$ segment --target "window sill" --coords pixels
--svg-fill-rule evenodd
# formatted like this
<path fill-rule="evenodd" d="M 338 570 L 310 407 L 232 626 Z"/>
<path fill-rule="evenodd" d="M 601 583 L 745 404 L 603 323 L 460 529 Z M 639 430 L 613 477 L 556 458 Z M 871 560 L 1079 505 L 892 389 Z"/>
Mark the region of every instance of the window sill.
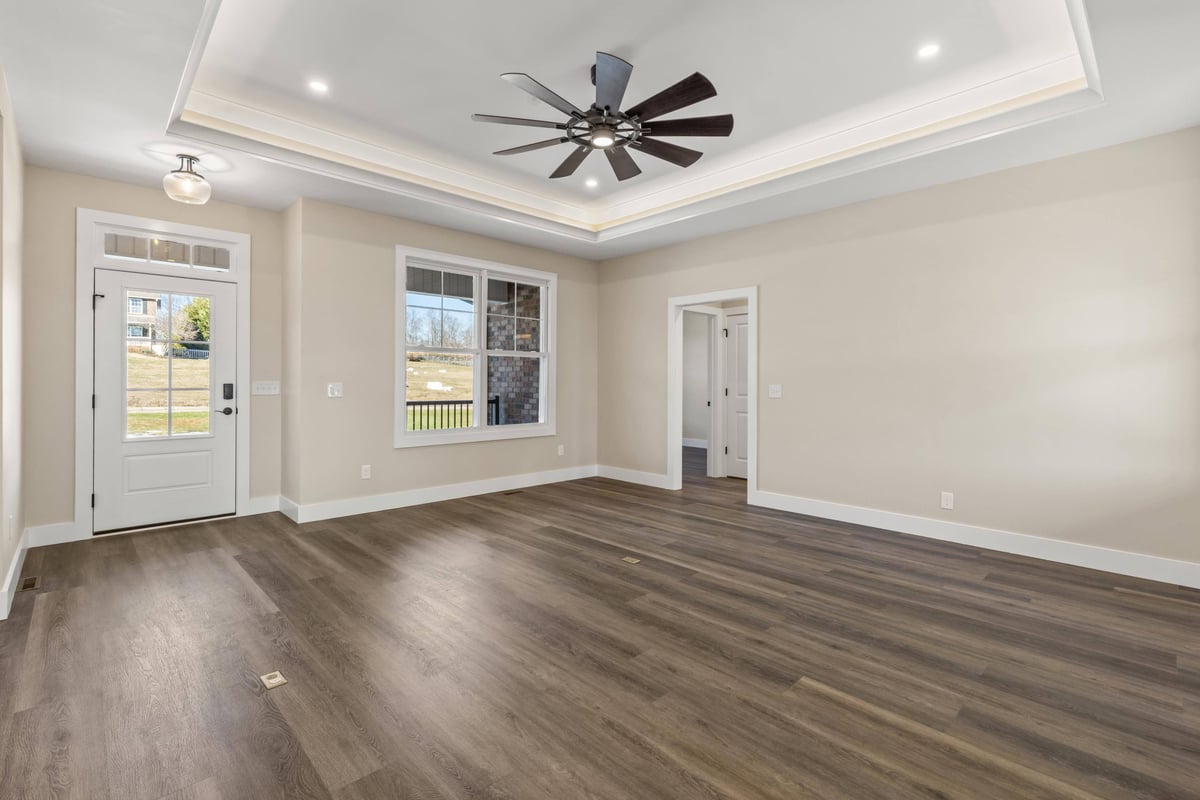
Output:
<path fill-rule="evenodd" d="M 507 426 L 496 426 L 488 428 L 426 431 L 404 431 L 396 433 L 394 445 L 395 449 L 430 446 L 539 437 L 554 436 L 556 432 L 553 422 Z"/>

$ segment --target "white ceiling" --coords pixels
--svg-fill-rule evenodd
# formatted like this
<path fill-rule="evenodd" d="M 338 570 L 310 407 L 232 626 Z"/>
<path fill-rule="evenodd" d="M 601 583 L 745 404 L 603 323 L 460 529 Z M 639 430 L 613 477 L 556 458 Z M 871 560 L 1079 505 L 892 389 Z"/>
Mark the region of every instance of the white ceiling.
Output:
<path fill-rule="evenodd" d="M 598 259 L 1200 123 L 1200 65 L 1191 53 L 1200 27 L 1200 4 L 1189 0 L 1088 0 L 1084 17 L 1078 0 L 867 0 L 854 4 L 809 0 L 731 4 L 709 0 L 612 0 L 600 16 L 547 0 L 477 4 L 466 14 L 460 4 L 400 4 L 375 0 L 209 0 L 109 0 L 80 4 L 67 15 L 53 4 L 0 0 L 0 63 L 7 75 L 25 152 L 31 163 L 153 185 L 165 170 L 162 151 L 199 150 L 218 198 L 274 209 L 307 195 Z M 526 71 L 580 106 L 591 101 L 588 68 L 598 48 L 623 56 L 635 66 L 627 98 L 634 103 L 698 69 L 711 79 L 721 94 L 672 117 L 732 112 L 738 122 L 731 138 L 676 140 L 707 154 L 687 171 L 637 153 L 644 174 L 619 186 L 596 155 L 565 183 L 546 180 L 567 147 L 499 159 L 490 151 L 544 138 L 544 131 L 472 123 L 472 111 L 557 120 L 556 112 L 498 79 L 500 71 Z M 929 40 L 944 47 L 937 60 L 920 62 L 914 51 Z M 329 82 L 330 94 L 318 100 L 305 89 L 315 76 Z M 582 185 L 588 175 L 601 179 L 595 191 Z"/>

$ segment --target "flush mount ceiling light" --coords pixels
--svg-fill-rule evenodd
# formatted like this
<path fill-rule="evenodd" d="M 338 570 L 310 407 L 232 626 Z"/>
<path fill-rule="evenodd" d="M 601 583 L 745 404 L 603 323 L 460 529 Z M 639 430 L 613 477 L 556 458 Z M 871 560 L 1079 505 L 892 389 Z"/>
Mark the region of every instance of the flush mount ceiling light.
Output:
<path fill-rule="evenodd" d="M 590 177 L 585 180 L 585 186 L 588 188 L 596 188 L 599 184 L 599 180 L 595 177 Z"/>
<path fill-rule="evenodd" d="M 940 53 L 941 47 L 939 43 L 929 43 L 920 47 L 917 52 L 917 55 L 920 60 L 929 60 L 935 57 Z"/>
<path fill-rule="evenodd" d="M 198 157 L 186 154 L 176 154 L 180 161 L 180 167 L 165 175 L 163 179 L 163 188 L 168 197 L 179 202 L 200 205 L 204 204 L 211 198 L 212 188 L 208 181 L 194 170 Z"/>
<path fill-rule="evenodd" d="M 329 90 L 328 84 L 323 81 L 314 79 L 308 82 L 308 87 L 313 93 L 321 95 L 327 94 Z"/>
<path fill-rule="evenodd" d="M 604 153 L 618 180 L 624 181 L 642 173 L 628 151 L 634 150 L 686 168 L 702 156 L 702 152 L 664 141 L 657 137 L 723 137 L 731 135 L 734 118 L 729 114 L 690 118 L 661 120 L 657 118 L 715 96 L 717 92 L 710 81 L 700 73 L 695 73 L 642 102 L 620 111 L 633 68 L 631 64 L 611 54 L 597 52 L 591 79 L 596 88 L 595 100 L 587 110 L 582 110 L 524 73 L 505 73 L 501 78 L 566 115 L 566 121 L 538 120 L 482 114 L 472 115 L 474 121 L 554 129 L 560 133 L 551 139 L 498 151 L 493 155 L 508 156 L 563 144 L 571 144 L 575 148 L 551 175 L 551 179 L 565 178 L 573 174 L 592 151 L 599 150 Z"/>

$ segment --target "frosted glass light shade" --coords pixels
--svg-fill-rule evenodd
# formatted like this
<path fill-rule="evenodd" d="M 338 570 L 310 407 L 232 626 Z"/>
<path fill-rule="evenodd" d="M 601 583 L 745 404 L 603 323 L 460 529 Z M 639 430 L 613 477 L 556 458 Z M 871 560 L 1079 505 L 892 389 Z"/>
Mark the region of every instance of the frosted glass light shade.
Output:
<path fill-rule="evenodd" d="M 188 204 L 204 204 L 211 198 L 212 188 L 205 178 L 194 171 L 195 157 L 184 155 L 179 155 L 181 162 L 180 168 L 165 175 L 163 179 L 163 188 L 168 197 L 176 201 Z"/>

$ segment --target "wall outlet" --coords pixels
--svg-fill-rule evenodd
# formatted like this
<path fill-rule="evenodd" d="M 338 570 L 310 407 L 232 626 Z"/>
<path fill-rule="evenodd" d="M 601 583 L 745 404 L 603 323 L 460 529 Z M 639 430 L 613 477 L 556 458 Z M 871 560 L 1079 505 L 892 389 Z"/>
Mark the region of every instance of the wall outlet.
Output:
<path fill-rule="evenodd" d="M 782 386 L 778 384 L 770 384 L 768 387 L 768 398 L 773 399 L 779 399 L 783 397 Z"/>
<path fill-rule="evenodd" d="M 564 456 L 565 454 L 565 446 L 560 444 L 557 449 L 558 455 L 559 456 Z"/>
<path fill-rule="evenodd" d="M 339 382 L 340 383 L 331 383 L 327 385 L 327 393 L 330 398 L 343 398 L 343 384 Z"/>
<path fill-rule="evenodd" d="M 252 395 L 261 396 L 271 396 L 280 394 L 280 381 L 253 381 L 251 389 Z"/>
<path fill-rule="evenodd" d="M 943 491 L 941 494 L 941 508 L 945 510 L 954 510 L 954 494 L 951 492 L 947 492 Z"/>
<path fill-rule="evenodd" d="M 360 469 L 361 475 L 361 479 L 370 479 L 372 476 L 372 469 L 371 465 L 367 464 L 368 465 L 362 465 Z"/>

